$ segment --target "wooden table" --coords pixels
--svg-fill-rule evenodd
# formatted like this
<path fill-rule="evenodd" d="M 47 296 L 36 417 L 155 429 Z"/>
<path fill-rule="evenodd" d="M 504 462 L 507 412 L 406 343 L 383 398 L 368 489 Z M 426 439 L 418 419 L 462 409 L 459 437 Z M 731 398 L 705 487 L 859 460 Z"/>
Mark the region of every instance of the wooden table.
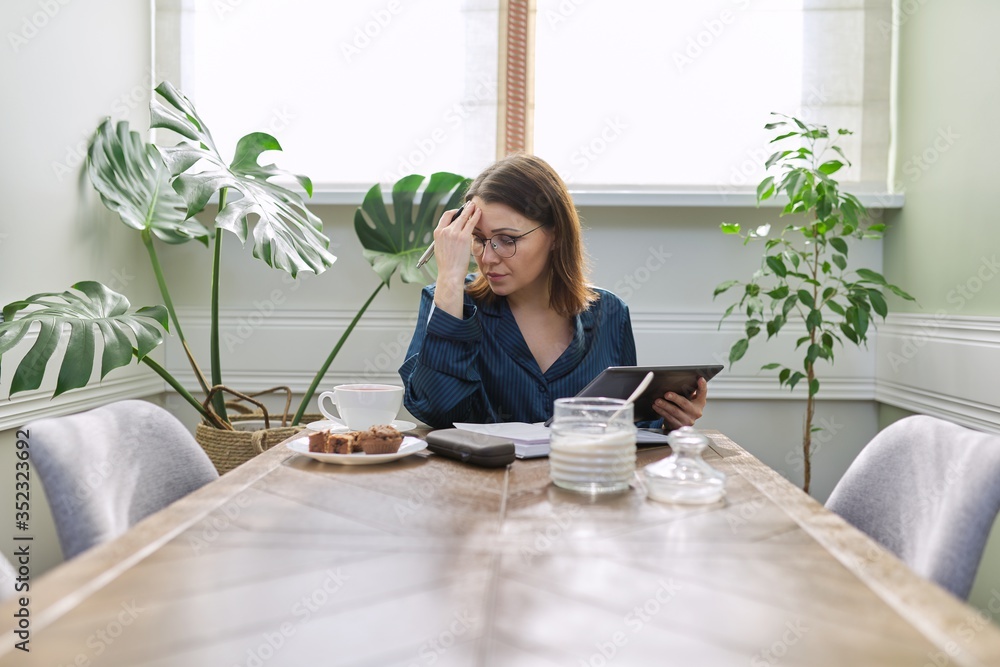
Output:
<path fill-rule="evenodd" d="M 145 521 L 114 542 L 96 548 L 32 583 L 30 654 L 13 649 L 11 601 L 0 608 L 0 665 L 259 666 L 353 665 L 374 667 L 432 665 L 600 666 L 605 665 L 1000 665 L 1000 632 L 983 615 L 915 576 L 901 563 L 719 433 L 710 433 L 714 443 L 707 459 L 729 475 L 727 501 L 708 507 L 670 506 L 646 500 L 638 489 L 615 497 L 588 499 L 549 485 L 547 460 L 518 461 L 505 470 L 469 468 L 425 453 L 384 465 L 357 468 L 324 465 L 277 447 Z M 666 455 L 666 448 L 641 450 L 640 466 Z"/>

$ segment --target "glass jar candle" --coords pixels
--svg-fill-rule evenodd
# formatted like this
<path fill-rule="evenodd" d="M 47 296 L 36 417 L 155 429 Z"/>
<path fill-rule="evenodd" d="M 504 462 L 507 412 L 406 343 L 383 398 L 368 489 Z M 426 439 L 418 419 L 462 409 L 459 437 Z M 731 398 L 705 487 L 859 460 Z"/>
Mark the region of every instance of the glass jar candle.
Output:
<path fill-rule="evenodd" d="M 618 493 L 628 490 L 635 471 L 636 453 L 636 428 L 633 422 L 633 405 L 620 399 L 600 398 L 574 398 L 556 399 L 550 441 L 550 478 L 556 486 L 581 493 L 596 494 Z"/>
<path fill-rule="evenodd" d="M 649 497 L 654 500 L 668 503 L 689 504 L 704 504 L 718 502 L 725 493 L 725 474 L 709 465 L 702 457 L 702 453 L 709 443 L 708 437 L 693 428 L 686 426 L 675 430 L 668 435 L 668 441 L 672 449 L 672 455 L 665 459 L 648 465 L 642 470 Z"/>

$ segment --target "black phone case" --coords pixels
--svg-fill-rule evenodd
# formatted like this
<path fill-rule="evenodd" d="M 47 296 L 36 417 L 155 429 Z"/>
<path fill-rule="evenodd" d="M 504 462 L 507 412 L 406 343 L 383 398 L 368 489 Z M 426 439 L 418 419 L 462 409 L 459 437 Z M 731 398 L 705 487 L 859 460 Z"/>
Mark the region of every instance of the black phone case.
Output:
<path fill-rule="evenodd" d="M 515 460 L 515 447 L 512 440 L 455 428 L 431 431 L 426 437 L 429 450 L 438 455 L 482 467 L 504 467 Z"/>

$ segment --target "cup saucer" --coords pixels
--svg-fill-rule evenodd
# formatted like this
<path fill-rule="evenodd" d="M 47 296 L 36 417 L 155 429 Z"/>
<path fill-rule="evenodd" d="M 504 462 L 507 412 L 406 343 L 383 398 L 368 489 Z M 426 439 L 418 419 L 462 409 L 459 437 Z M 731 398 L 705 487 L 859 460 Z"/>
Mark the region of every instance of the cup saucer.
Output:
<path fill-rule="evenodd" d="M 305 426 L 310 430 L 315 431 L 346 432 L 350 430 L 343 422 L 333 419 L 314 421 Z M 390 424 L 400 432 L 409 431 L 416 428 L 416 424 L 412 422 L 403 420 L 395 420 Z"/>

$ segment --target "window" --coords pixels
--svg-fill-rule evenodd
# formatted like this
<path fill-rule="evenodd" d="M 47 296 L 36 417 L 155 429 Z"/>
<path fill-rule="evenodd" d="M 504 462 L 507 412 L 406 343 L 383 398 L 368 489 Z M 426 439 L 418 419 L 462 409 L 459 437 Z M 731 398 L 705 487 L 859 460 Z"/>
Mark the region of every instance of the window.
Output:
<path fill-rule="evenodd" d="M 856 132 L 840 143 L 855 165 L 840 176 L 874 192 L 886 190 L 891 131 L 890 78 L 893 30 L 889 0 L 616 0 L 538 0 L 526 45 L 507 47 L 505 10 L 517 0 L 438 0 L 432 5 L 413 5 L 406 0 L 248 2 L 241 0 L 158 0 L 157 20 L 171 26 L 170 12 L 179 13 L 180 86 L 204 116 L 224 151 L 246 132 L 261 129 L 276 134 L 288 155 L 278 165 L 311 175 L 319 189 L 365 189 L 373 182 L 391 183 L 404 174 L 445 170 L 474 175 L 502 151 L 506 108 L 502 103 L 509 62 L 524 63 L 529 90 L 526 107 L 527 147 L 553 164 L 575 190 L 677 190 L 737 191 L 751 187 L 762 178 L 770 134 L 762 129 L 774 110 Z"/>

